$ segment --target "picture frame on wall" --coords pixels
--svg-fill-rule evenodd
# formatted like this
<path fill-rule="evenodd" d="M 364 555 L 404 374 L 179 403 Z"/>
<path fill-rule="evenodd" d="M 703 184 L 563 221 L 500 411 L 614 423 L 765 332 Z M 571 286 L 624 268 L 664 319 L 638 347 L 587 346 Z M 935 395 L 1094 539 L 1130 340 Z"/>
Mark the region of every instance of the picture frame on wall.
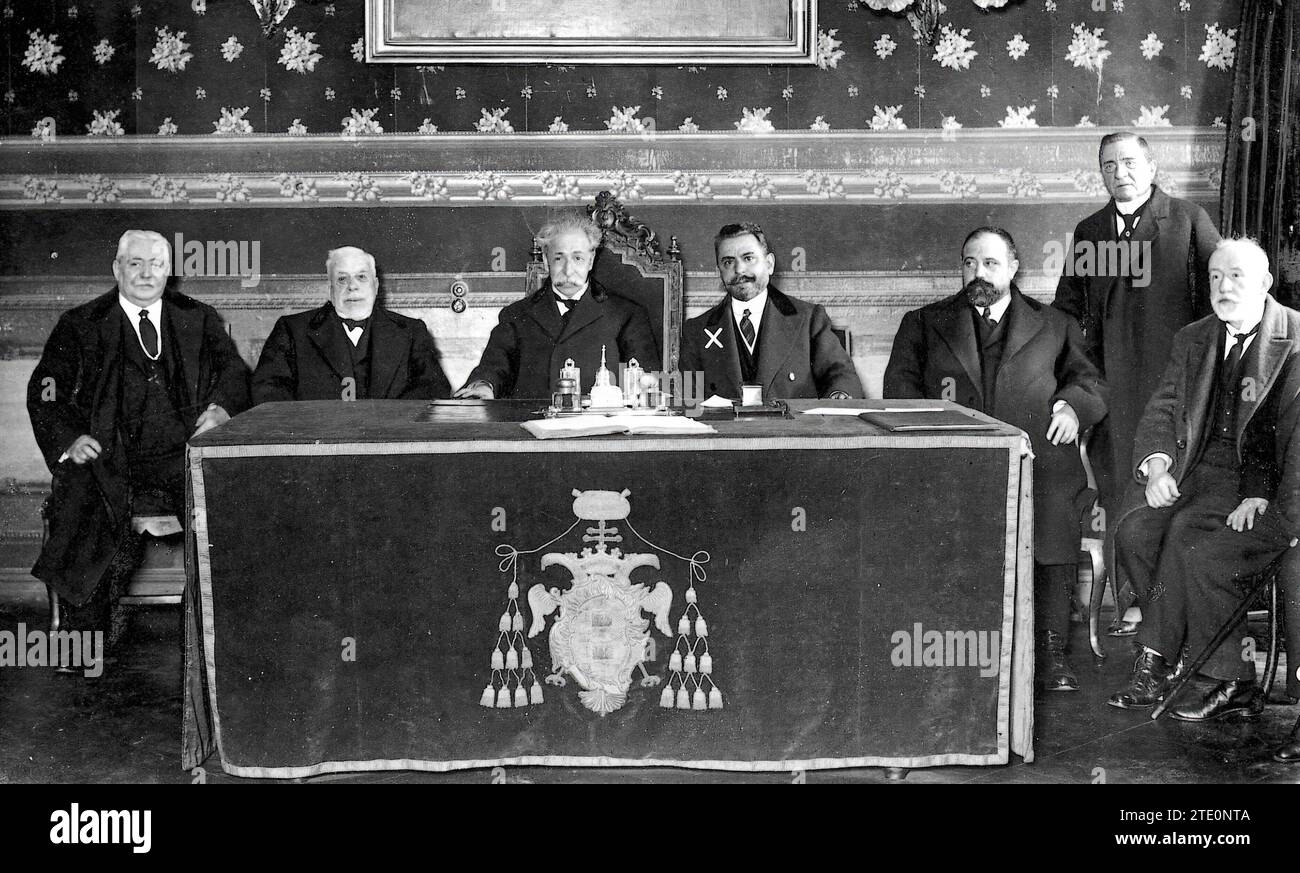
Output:
<path fill-rule="evenodd" d="M 366 0 L 366 62 L 417 63 L 499 63 L 720 65 L 725 64 L 812 64 L 817 50 L 817 0 L 644 0 L 635 4 L 620 0 L 571 0 L 562 4 L 550 0 Z"/>

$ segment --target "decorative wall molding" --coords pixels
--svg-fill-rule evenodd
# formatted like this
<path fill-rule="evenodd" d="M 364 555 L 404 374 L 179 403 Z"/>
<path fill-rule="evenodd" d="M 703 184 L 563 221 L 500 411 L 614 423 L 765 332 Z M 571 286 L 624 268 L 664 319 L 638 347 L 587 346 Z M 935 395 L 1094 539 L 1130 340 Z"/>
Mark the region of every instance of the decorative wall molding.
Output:
<path fill-rule="evenodd" d="M 368 136 L 84 137 L 48 141 L 12 137 L 0 139 L 0 209 L 335 207 L 577 204 L 607 189 L 627 204 L 777 203 L 784 204 L 982 202 L 1094 202 L 1103 191 L 1095 160 L 1100 131 L 1094 128 L 1005 129 L 674 134 L 456 134 Z M 1209 199 L 1219 195 L 1225 132 L 1215 128 L 1187 127 L 1143 130 L 1155 152 L 1163 188 L 1182 197 Z"/>

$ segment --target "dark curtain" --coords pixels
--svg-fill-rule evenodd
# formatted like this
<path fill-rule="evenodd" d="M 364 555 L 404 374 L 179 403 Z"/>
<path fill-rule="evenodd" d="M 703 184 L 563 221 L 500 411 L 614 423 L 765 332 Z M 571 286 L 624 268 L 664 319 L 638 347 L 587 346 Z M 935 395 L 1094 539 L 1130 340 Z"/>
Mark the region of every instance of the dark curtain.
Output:
<path fill-rule="evenodd" d="M 1228 127 L 1222 187 L 1220 224 L 1223 235 L 1244 235 L 1256 238 L 1268 253 L 1275 280 L 1274 295 L 1282 303 L 1295 307 L 1300 301 L 1300 111 L 1300 4 L 1291 0 L 1244 0 L 1239 32 L 1231 117 Z"/>

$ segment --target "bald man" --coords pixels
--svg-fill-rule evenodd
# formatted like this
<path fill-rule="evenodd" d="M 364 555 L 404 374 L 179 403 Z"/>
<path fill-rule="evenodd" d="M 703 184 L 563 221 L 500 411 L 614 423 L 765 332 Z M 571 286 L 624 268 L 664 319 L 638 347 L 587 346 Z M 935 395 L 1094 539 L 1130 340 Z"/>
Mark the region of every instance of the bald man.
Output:
<path fill-rule="evenodd" d="M 1212 315 L 1188 325 L 1175 335 L 1169 364 L 1138 425 L 1131 473 L 1145 489 L 1140 503 L 1120 517 L 1116 535 L 1117 559 L 1148 604 L 1137 638 L 1137 658 L 1129 684 L 1109 698 L 1110 706 L 1147 709 L 1165 696 L 1181 654 L 1193 657 L 1204 649 L 1241 600 L 1240 582 L 1266 568 L 1300 536 L 1300 443 L 1295 437 L 1300 420 L 1300 313 L 1278 304 L 1268 293 L 1273 281 L 1265 253 L 1251 240 L 1223 240 L 1210 256 L 1208 275 Z M 1263 706 L 1252 657 L 1244 657 L 1244 626 L 1238 626 L 1201 669 L 1213 681 L 1206 692 L 1170 710 L 1174 718 L 1186 721 L 1258 717 Z"/>
<path fill-rule="evenodd" d="M 142 556 L 142 534 L 131 529 L 131 516 L 174 516 L 184 520 L 184 458 L 187 439 L 221 424 L 248 406 L 248 372 L 215 309 L 167 288 L 171 270 L 171 250 L 165 238 L 154 231 L 129 230 L 122 235 L 112 267 L 116 288 L 60 316 L 28 384 L 27 405 L 35 437 L 53 476 L 49 534 L 32 574 L 55 590 L 69 608 L 67 623 L 72 629 L 105 631 L 110 649 L 122 627 L 117 600 Z"/>

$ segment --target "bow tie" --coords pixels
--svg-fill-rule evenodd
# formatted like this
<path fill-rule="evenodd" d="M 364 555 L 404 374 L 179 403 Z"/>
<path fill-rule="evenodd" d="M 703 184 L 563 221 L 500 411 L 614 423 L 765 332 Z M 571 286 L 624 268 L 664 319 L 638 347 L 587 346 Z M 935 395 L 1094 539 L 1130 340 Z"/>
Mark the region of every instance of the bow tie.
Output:
<path fill-rule="evenodd" d="M 578 299 L 565 297 L 557 292 L 553 292 L 555 300 L 560 306 L 564 307 L 566 311 L 576 306 Z"/>
<path fill-rule="evenodd" d="M 365 329 L 368 325 L 369 318 L 363 319 L 352 319 L 339 316 L 341 322 L 349 329 L 358 328 Z"/>

